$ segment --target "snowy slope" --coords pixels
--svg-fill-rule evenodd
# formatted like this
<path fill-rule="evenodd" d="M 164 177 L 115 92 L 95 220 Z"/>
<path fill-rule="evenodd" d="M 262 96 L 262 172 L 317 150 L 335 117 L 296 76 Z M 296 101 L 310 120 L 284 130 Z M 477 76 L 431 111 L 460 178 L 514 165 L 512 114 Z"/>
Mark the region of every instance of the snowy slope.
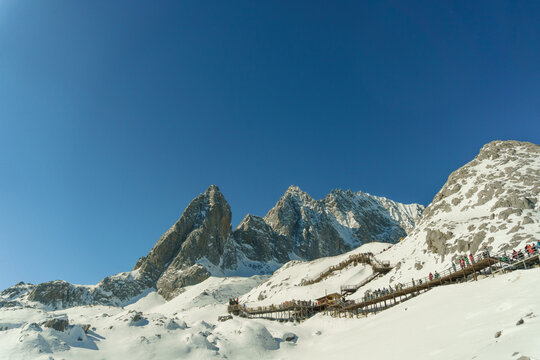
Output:
<path fill-rule="evenodd" d="M 373 242 L 362 246 L 350 252 L 341 255 L 319 259 L 307 262 L 299 261 L 293 261 L 286 264 L 273 274 L 269 279 L 253 289 L 248 293 L 242 297 L 240 302 L 255 306 L 275 304 L 279 304 L 289 300 L 314 300 L 328 293 L 340 292 L 340 286 L 344 284 L 358 284 L 373 273 L 371 266 L 362 264 L 355 266 L 351 265 L 334 273 L 329 277 L 317 283 L 306 286 L 300 286 L 302 280 L 307 280 L 315 278 L 326 269 L 347 259 L 350 255 L 355 254 L 371 252 L 377 254 L 389 247 L 388 243 Z"/>
<path fill-rule="evenodd" d="M 540 330 L 540 289 L 536 285 L 540 277 L 540 269 L 519 271 L 470 283 L 440 287 L 376 315 L 358 319 L 338 319 L 320 314 L 300 324 L 238 318 L 219 323 L 216 316 L 225 315 L 226 305 L 221 299 L 248 290 L 262 279 L 230 278 L 209 278 L 204 282 L 187 288 L 183 294 L 168 302 L 154 291 L 128 307 L 86 306 L 51 312 L 42 311 L 38 308 L 0 308 L 0 352 L 2 359 L 157 359 L 308 359 L 313 360 L 335 358 L 400 359 L 476 359 L 481 360 L 516 359 L 523 355 L 540 360 L 540 343 L 537 338 Z M 67 332 L 61 332 L 38 325 L 47 318 L 67 316 L 72 326 Z M 298 337 L 292 342 L 284 341 L 285 333 L 293 333 Z M 79 324 L 91 324 L 92 329 L 86 335 Z M 132 321 L 139 310 L 141 319 Z M 525 320 L 523 324 L 515 325 L 521 319 Z M 493 336 L 501 330 L 500 338 Z"/>

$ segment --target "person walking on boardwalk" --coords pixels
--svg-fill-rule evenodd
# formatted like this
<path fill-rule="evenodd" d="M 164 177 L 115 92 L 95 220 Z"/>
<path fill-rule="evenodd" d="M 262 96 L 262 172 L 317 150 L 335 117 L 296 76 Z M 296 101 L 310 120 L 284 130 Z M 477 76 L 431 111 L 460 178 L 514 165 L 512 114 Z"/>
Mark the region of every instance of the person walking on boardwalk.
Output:
<path fill-rule="evenodd" d="M 464 259 L 467 267 L 470 265 L 469 260 L 466 255 L 465 257 L 464 255 Z"/>
<path fill-rule="evenodd" d="M 518 254 L 516 250 L 514 248 L 513 252 L 513 256 L 512 254 L 514 260 L 517 261 L 518 257 Z"/>
<path fill-rule="evenodd" d="M 430 271 L 429 276 L 429 281 L 432 281 L 433 279 L 433 275 Z"/>
<path fill-rule="evenodd" d="M 440 276 L 438 272 L 436 270 L 435 273 L 434 277 L 435 279 L 439 279 Z"/>
<path fill-rule="evenodd" d="M 465 267 L 465 262 L 463 258 L 460 258 L 460 265 L 461 269 L 464 269 Z"/>
<path fill-rule="evenodd" d="M 474 264 L 474 258 L 472 254 L 469 254 L 469 257 L 471 264 Z"/>
<path fill-rule="evenodd" d="M 454 272 L 456 272 L 456 266 L 454 262 L 452 262 L 453 273 Z"/>

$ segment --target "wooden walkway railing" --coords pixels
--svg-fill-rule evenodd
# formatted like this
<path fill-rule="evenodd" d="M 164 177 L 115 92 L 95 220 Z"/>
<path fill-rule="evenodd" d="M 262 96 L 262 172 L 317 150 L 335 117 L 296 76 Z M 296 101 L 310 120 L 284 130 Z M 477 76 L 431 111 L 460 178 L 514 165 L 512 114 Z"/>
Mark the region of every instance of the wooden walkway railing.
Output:
<path fill-rule="evenodd" d="M 283 321 L 297 321 L 304 320 L 319 312 L 325 311 L 331 315 L 341 317 L 342 315 L 352 317 L 378 312 L 407 300 L 435 287 L 478 278 L 481 271 L 489 269 L 489 275 L 502 271 L 511 271 L 523 268 L 526 269 L 540 263 L 540 249 L 536 247 L 534 252 L 514 259 L 507 255 L 506 252 L 493 255 L 484 252 L 472 260 L 470 264 L 459 269 L 454 266 L 440 273 L 435 272 L 434 276 L 417 279 L 405 284 L 397 284 L 381 291 L 366 292 L 361 302 L 351 301 L 341 301 L 329 304 L 318 304 L 312 301 L 291 301 L 278 305 L 274 305 L 252 308 L 237 304 L 229 305 L 228 309 L 229 313 L 239 316 L 250 318 L 260 318 Z M 352 293 L 381 273 L 375 273 L 359 284 L 350 286 Z M 342 291 L 346 290 L 348 286 L 343 286 Z"/>
<path fill-rule="evenodd" d="M 323 310 L 323 306 L 319 305 L 315 302 L 309 301 L 291 301 L 278 305 L 263 306 L 254 308 L 252 307 L 246 307 L 245 305 L 235 304 L 228 306 L 228 312 L 234 315 L 250 318 L 259 318 L 282 321 L 299 321 L 304 320 Z"/>
<path fill-rule="evenodd" d="M 345 285 L 341 286 L 341 295 L 344 296 L 349 295 L 354 293 L 361 287 L 365 285 L 381 275 L 381 273 L 379 272 L 374 272 L 374 273 L 359 283 L 354 285 Z"/>
<path fill-rule="evenodd" d="M 374 272 L 378 274 L 385 273 L 389 272 L 393 267 L 389 262 L 381 262 L 376 259 L 372 253 L 362 253 L 351 255 L 345 260 L 336 265 L 331 266 L 317 276 L 316 278 L 308 280 L 304 280 L 299 284 L 302 286 L 313 285 L 311 284 L 317 283 L 328 277 L 335 272 L 343 269 L 351 264 L 355 266 L 359 263 L 367 264 L 373 267 Z"/>

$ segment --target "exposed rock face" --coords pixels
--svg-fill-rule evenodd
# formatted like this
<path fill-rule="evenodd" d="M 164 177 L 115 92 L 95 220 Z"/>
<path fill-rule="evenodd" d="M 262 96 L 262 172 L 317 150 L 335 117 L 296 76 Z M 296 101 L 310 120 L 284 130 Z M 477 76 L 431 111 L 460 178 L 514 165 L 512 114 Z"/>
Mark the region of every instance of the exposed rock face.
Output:
<path fill-rule="evenodd" d="M 210 273 L 201 266 L 193 266 L 198 261 L 208 262 L 210 265 L 219 266 L 225 245 L 231 231 L 231 208 L 217 186 L 211 185 L 205 193 L 200 195 L 189 204 L 178 221 L 160 238 L 146 257 L 139 259 L 134 268 L 155 281 L 159 292 L 166 298 L 171 298 L 176 288 L 197 283 L 209 277 Z"/>
<path fill-rule="evenodd" d="M 291 186 L 263 219 L 249 214 L 235 230 L 226 245 L 222 266 L 226 274 L 234 273 L 244 275 L 271 273 L 289 260 L 298 259 L 310 260 L 326 256 L 341 254 L 366 242 L 377 241 L 395 242 L 401 237 L 406 236 L 406 229 L 410 229 L 421 214 L 423 207 L 417 204 L 406 205 L 397 203 L 387 199 L 359 192 L 335 190 L 321 200 L 316 200 L 295 186 Z"/>
<path fill-rule="evenodd" d="M 157 286 L 158 291 L 165 299 L 169 300 L 177 296 L 183 291 L 183 287 L 197 284 L 207 279 L 211 274 L 202 264 L 196 264 L 184 269 L 174 271 L 176 270 L 169 269 L 161 276 L 157 282 Z"/>
<path fill-rule="evenodd" d="M 63 317 L 65 318 L 59 318 L 51 319 L 45 322 L 44 325 L 46 327 L 52 328 L 58 331 L 59 331 L 63 332 L 67 330 L 69 325 L 69 321 L 67 317 Z"/>
<path fill-rule="evenodd" d="M 289 239 L 276 233 L 262 218 L 252 215 L 247 215 L 233 232 L 228 242 L 223 256 L 222 267 L 225 269 L 231 269 L 237 272 L 250 274 L 254 272 L 261 273 L 268 273 L 274 271 L 275 264 L 282 264 L 290 260 L 288 251 L 290 247 L 290 243 Z"/>
<path fill-rule="evenodd" d="M 407 235 L 406 229 L 411 229 L 415 222 L 421 215 L 423 207 L 417 204 L 406 205 L 397 203 L 385 198 L 372 196 L 361 192 L 354 193 L 350 191 L 334 190 L 322 200 L 315 200 L 297 187 L 291 186 L 273 209 L 268 212 L 264 219 L 277 233 L 291 239 L 288 250 L 303 259 L 310 260 L 320 257 L 340 254 L 367 242 L 380 241 L 395 243 L 398 239 Z"/>
<path fill-rule="evenodd" d="M 30 301 L 35 301 L 54 308 L 64 308 L 83 305 L 96 304 L 100 304 L 114 306 L 118 306 L 140 294 L 149 287 L 147 281 L 137 272 L 132 272 L 128 273 L 122 273 L 106 278 L 95 286 L 74 285 L 65 281 L 59 280 L 47 282 L 37 285 L 29 285 L 27 299 Z"/>
<path fill-rule="evenodd" d="M 447 181 L 424 212 L 419 222 L 406 239 L 394 247 L 385 255 L 390 257 L 395 253 L 409 253 L 408 258 L 402 260 L 401 272 L 413 268 L 415 262 L 427 263 L 435 261 L 439 270 L 450 266 L 450 262 L 460 255 L 473 254 L 486 246 L 492 253 L 521 247 L 540 238 L 540 146 L 531 143 L 512 141 L 495 141 L 485 145 L 473 160 L 450 175 Z M 390 274 L 397 279 L 400 274 Z M 411 279 L 407 274 L 406 279 Z"/>
<path fill-rule="evenodd" d="M 165 271 L 176 271 L 193 264 L 204 257 L 214 265 L 218 265 L 227 239 L 231 230 L 231 211 L 229 205 L 216 185 L 211 185 L 205 193 L 200 195 L 189 204 L 178 221 L 160 238 L 146 257 L 139 259 L 133 270 L 139 269 L 143 273 L 148 273 L 157 280 Z"/>

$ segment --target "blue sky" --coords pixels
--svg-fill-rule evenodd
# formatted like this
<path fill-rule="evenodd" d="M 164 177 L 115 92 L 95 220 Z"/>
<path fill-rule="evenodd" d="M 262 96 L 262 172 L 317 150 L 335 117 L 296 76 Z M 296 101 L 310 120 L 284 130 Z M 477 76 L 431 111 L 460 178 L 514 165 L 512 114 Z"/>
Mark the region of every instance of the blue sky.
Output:
<path fill-rule="evenodd" d="M 263 216 L 292 183 L 319 199 L 334 188 L 360 190 L 402 202 L 428 204 L 451 172 L 472 159 L 484 143 L 500 138 L 540 142 L 540 2 L 456 1 L 329 2 L 325 1 L 49 1 L 2 1 L 0 5 L 0 290 L 20 281 L 37 283 L 61 278 L 74 283 L 95 283 L 107 275 L 131 269 L 138 257 L 145 255 L 162 233 L 173 224 L 190 201 L 211 184 L 218 184 L 232 207 L 234 227 L 247 212 Z"/>

